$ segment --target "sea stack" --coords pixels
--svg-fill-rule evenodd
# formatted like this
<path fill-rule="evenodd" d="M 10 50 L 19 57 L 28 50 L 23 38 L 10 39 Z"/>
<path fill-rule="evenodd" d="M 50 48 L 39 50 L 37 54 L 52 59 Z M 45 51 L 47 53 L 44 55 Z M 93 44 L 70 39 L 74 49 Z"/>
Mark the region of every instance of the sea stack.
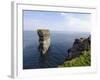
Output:
<path fill-rule="evenodd" d="M 39 38 L 39 48 L 38 48 L 40 53 L 44 55 L 45 54 L 46 54 L 50 46 L 50 31 L 47 29 L 38 29 L 37 31 Z"/>

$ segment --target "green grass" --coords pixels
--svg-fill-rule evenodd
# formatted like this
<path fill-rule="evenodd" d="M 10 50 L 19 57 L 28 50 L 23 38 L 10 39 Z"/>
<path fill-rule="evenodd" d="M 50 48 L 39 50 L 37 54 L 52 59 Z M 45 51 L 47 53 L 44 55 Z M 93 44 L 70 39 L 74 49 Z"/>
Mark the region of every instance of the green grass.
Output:
<path fill-rule="evenodd" d="M 90 66 L 91 64 L 91 59 L 90 50 L 88 51 L 83 51 L 81 56 L 80 54 L 80 56 L 68 61 L 66 61 L 61 65 L 58 67 L 72 67 L 85 66 Z"/>

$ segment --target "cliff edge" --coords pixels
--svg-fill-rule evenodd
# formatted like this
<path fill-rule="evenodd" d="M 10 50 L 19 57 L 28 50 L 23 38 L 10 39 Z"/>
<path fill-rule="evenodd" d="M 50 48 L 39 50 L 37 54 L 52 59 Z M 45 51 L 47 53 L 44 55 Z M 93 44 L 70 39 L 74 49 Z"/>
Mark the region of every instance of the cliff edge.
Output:
<path fill-rule="evenodd" d="M 86 51 L 90 50 L 91 42 L 91 37 L 89 36 L 88 38 L 84 38 L 76 39 L 75 40 L 73 44 L 72 48 L 68 49 L 68 58 L 66 59 L 71 59 L 81 55 L 83 50 L 84 52 L 86 49 Z"/>

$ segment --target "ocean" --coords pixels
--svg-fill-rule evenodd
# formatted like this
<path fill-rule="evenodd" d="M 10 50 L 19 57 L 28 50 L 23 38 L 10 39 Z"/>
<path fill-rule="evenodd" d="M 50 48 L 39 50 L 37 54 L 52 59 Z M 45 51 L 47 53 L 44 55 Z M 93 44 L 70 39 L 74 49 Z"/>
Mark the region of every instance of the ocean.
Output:
<path fill-rule="evenodd" d="M 72 32 L 56 31 L 51 31 L 50 33 L 51 43 L 50 47 L 46 56 L 41 55 L 39 51 L 38 50 L 39 43 L 38 38 L 39 40 L 38 35 L 36 31 L 24 31 L 23 34 L 23 69 L 32 69 L 47 68 L 54 68 L 58 67 L 58 65 L 62 64 L 68 56 L 67 50 L 72 47 L 73 43 L 76 38 L 87 38 L 90 34 L 91 33 L 79 32 Z"/>

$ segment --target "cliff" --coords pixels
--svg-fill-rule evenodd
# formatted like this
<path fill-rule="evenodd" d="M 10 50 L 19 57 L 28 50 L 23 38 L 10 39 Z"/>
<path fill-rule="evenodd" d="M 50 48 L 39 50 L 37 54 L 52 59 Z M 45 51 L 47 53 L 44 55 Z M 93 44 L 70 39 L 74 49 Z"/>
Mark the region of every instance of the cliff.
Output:
<path fill-rule="evenodd" d="M 64 63 L 58 66 L 59 67 L 72 67 L 85 66 L 90 66 L 91 64 L 91 53 L 90 55 L 91 51 L 91 42 L 90 38 L 92 37 L 89 36 L 88 38 L 84 38 L 76 39 L 75 40 L 73 44 L 72 48 L 68 49 L 68 55 Z"/>
<path fill-rule="evenodd" d="M 59 67 L 73 67 L 86 66 L 90 66 L 91 64 L 91 57 L 90 50 L 86 51 L 82 51 L 81 55 L 78 57 L 76 57 L 70 60 L 65 61 L 63 64 L 59 65 Z"/>
<path fill-rule="evenodd" d="M 46 54 L 50 46 L 50 31 L 47 29 L 38 29 L 37 31 L 39 38 L 39 48 L 38 48 L 40 52 L 40 53 L 45 54 Z"/>
<path fill-rule="evenodd" d="M 90 35 L 88 38 L 84 38 L 76 39 L 75 40 L 73 44 L 72 48 L 68 49 L 68 58 L 66 59 L 71 59 L 81 55 L 83 50 L 84 52 L 86 49 L 86 51 L 90 50 L 91 42 L 90 37 L 91 39 Z"/>

